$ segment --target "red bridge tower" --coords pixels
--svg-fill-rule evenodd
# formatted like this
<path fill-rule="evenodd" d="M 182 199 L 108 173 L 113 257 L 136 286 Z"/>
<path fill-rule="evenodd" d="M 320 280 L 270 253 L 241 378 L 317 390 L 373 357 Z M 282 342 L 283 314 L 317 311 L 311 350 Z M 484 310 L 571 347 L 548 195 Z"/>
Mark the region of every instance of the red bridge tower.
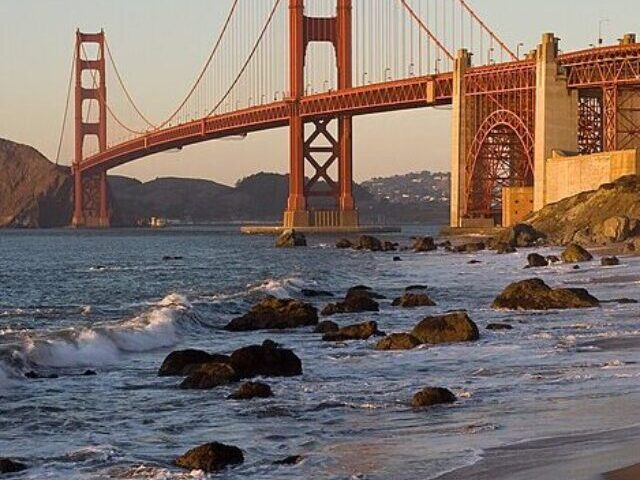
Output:
<path fill-rule="evenodd" d="M 309 17 L 304 14 L 304 0 L 289 0 L 290 38 L 290 178 L 288 206 L 284 216 L 284 227 L 304 227 L 308 226 L 329 227 L 353 227 L 358 225 L 358 216 L 353 196 L 352 161 L 352 115 L 344 115 L 314 118 L 306 125 L 301 115 L 300 102 L 305 93 L 304 65 L 308 45 L 313 42 L 330 42 L 336 51 L 338 90 L 352 87 L 352 0 L 337 0 L 337 11 L 335 17 Z M 311 212 L 308 199 L 313 196 L 332 196 L 336 202 L 336 210 Z M 331 178 L 328 170 L 338 161 L 338 182 Z M 315 172 L 307 181 L 305 175 L 305 167 L 308 163 Z M 328 127 L 337 120 L 337 139 Z M 319 190 L 321 179 L 327 185 L 323 190 Z"/>

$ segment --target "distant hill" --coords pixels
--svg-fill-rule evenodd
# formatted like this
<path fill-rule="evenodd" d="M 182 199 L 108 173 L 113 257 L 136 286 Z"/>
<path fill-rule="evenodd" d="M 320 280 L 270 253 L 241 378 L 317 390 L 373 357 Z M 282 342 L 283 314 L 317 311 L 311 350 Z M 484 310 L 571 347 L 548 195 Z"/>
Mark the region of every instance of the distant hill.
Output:
<path fill-rule="evenodd" d="M 197 223 L 240 221 L 279 222 L 286 207 L 288 192 L 288 175 L 261 172 L 242 179 L 233 187 L 207 180 L 166 177 L 147 182 L 120 176 L 109 176 L 114 225 L 131 226 L 143 223 L 154 217 Z M 56 166 L 31 147 L 0 139 L 0 226 L 36 228 L 66 226 L 71 223 L 73 184 L 69 168 Z M 447 174 L 430 174 L 424 171 L 419 178 L 429 178 L 428 182 L 423 183 L 410 176 L 401 176 L 390 179 L 375 179 L 360 185 L 354 185 L 354 192 L 362 223 L 446 223 L 448 219 L 448 207 L 429 185 L 437 185 L 437 176 Z M 332 199 L 312 198 L 314 207 L 332 206 Z M 412 192 L 408 198 L 400 195 L 401 201 L 396 201 L 397 195 L 387 192 L 404 190 Z M 425 200 L 423 191 L 433 192 Z M 416 189 L 416 184 L 420 184 L 422 189 Z"/>
<path fill-rule="evenodd" d="M 71 222 L 72 210 L 71 196 L 73 187 L 68 168 L 56 166 L 34 148 L 6 140 L 0 138 L 0 227 L 48 228 L 67 225 Z"/>
<path fill-rule="evenodd" d="M 450 199 L 450 173 L 422 171 L 422 172 L 411 173 L 389 177 L 376 178 L 363 182 L 362 186 L 368 189 L 377 200 L 384 200 L 394 204 L 446 203 L 448 204 Z"/>

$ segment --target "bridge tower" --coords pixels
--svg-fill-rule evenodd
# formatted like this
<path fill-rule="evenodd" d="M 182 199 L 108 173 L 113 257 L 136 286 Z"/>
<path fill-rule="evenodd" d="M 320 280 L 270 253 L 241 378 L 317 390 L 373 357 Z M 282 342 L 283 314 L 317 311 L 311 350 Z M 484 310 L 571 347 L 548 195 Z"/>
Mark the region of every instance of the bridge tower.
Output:
<path fill-rule="evenodd" d="M 284 227 L 305 227 L 309 226 L 324 227 L 354 227 L 358 225 L 358 216 L 353 196 L 352 159 L 352 119 L 350 115 L 331 116 L 313 119 L 307 122 L 301 116 L 300 101 L 305 94 L 304 68 L 307 49 L 311 42 L 328 42 L 332 44 L 336 54 L 338 89 L 350 88 L 352 84 L 352 0 L 337 0 L 337 8 L 335 17 L 311 17 L 304 14 L 304 0 L 289 0 L 290 45 L 290 176 L 288 205 L 284 215 Z M 332 196 L 336 202 L 336 210 L 318 215 L 310 211 L 309 200 L 313 196 Z M 338 182 L 330 177 L 329 168 L 338 161 Z M 310 165 L 315 172 L 308 181 L 305 176 L 305 165 Z M 337 121 L 337 137 L 329 130 L 330 123 Z M 318 189 L 322 180 L 328 188 L 323 191 Z"/>
<path fill-rule="evenodd" d="M 75 156 L 73 164 L 74 188 L 74 206 L 73 225 L 77 227 L 85 226 L 92 227 L 108 227 L 110 223 L 109 202 L 109 191 L 106 170 L 99 171 L 83 172 L 81 166 L 84 157 L 85 139 L 90 136 L 97 137 L 98 148 L 101 153 L 107 149 L 107 118 L 106 95 L 105 40 L 104 30 L 98 33 L 83 33 L 78 30 L 76 34 L 75 89 Z M 86 122 L 83 116 L 87 101 L 93 104 L 86 106 L 88 112 L 97 106 L 97 120 L 93 122 L 88 114 Z M 87 53 L 85 44 L 97 44 L 96 58 L 84 58 Z M 83 78 L 92 82 L 90 86 L 83 85 Z"/>

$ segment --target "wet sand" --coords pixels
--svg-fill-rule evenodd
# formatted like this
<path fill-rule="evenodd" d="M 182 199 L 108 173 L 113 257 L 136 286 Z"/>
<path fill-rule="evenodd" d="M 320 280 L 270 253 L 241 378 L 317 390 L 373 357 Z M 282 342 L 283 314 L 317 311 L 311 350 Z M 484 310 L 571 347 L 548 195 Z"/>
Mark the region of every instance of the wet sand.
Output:
<path fill-rule="evenodd" d="M 631 465 L 637 462 L 640 450 L 640 425 L 624 429 L 583 435 L 557 437 L 533 441 L 486 450 L 479 462 L 471 466 L 462 468 L 439 477 L 438 480 L 602 480 L 640 480 L 640 467 L 636 466 L 619 470 L 622 466 Z"/>

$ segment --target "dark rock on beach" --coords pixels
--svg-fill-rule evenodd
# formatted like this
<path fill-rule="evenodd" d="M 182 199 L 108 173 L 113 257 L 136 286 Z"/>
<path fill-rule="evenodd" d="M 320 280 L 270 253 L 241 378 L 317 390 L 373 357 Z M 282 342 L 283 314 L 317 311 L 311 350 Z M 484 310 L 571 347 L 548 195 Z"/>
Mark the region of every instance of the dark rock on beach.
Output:
<path fill-rule="evenodd" d="M 338 324 L 332 321 L 325 320 L 327 321 L 322 321 L 318 324 L 314 330 L 314 333 L 319 333 L 324 334 L 328 333 L 337 332 L 340 328 Z"/>
<path fill-rule="evenodd" d="M 455 395 L 450 391 L 448 389 L 436 387 L 426 387 L 414 395 L 411 401 L 411 405 L 416 408 L 427 407 L 440 404 L 447 404 L 454 403 L 457 399 Z"/>
<path fill-rule="evenodd" d="M 26 465 L 18 461 L 7 458 L 0 458 L 0 474 L 4 474 L 15 473 L 23 471 L 27 469 Z"/>
<path fill-rule="evenodd" d="M 179 387 L 183 389 L 211 389 L 219 386 L 228 384 L 240 380 L 239 376 L 231 365 L 223 363 L 209 363 L 202 364 L 194 368 L 183 381 Z"/>
<path fill-rule="evenodd" d="M 425 318 L 414 327 L 411 334 L 423 343 L 430 344 L 438 344 L 445 343 L 474 341 L 479 339 L 479 331 L 477 326 L 469 317 L 465 312 L 454 312 L 436 316 L 430 316 Z"/>
<path fill-rule="evenodd" d="M 486 326 L 487 331 L 488 330 L 496 331 L 507 330 L 512 330 L 513 326 L 509 324 L 505 323 L 491 323 Z"/>
<path fill-rule="evenodd" d="M 527 256 L 528 265 L 526 267 L 531 268 L 547 267 L 549 264 L 548 260 L 543 256 L 537 253 L 532 253 Z"/>
<path fill-rule="evenodd" d="M 601 260 L 601 265 L 604 266 L 616 266 L 620 265 L 620 261 L 618 257 L 614 256 L 610 257 L 603 257 Z"/>
<path fill-rule="evenodd" d="M 323 335 L 322 340 L 325 341 L 337 341 L 360 340 L 365 340 L 375 335 L 381 335 L 382 333 L 378 329 L 376 321 L 368 321 L 362 323 L 346 326 L 341 328 L 336 332 L 330 332 Z"/>
<path fill-rule="evenodd" d="M 413 250 L 416 252 L 428 252 L 437 250 L 437 247 L 433 238 L 431 237 L 418 237 L 415 241 L 413 245 Z"/>
<path fill-rule="evenodd" d="M 423 293 L 406 293 L 403 295 L 393 300 L 392 306 L 397 306 L 405 308 L 410 308 L 430 306 L 435 306 L 436 304 L 427 294 Z"/>
<path fill-rule="evenodd" d="M 291 455 L 280 460 L 274 461 L 273 464 L 276 465 L 294 465 L 298 464 L 304 460 L 304 456 L 300 455 Z"/>
<path fill-rule="evenodd" d="M 188 374 L 190 369 L 206 363 L 229 363 L 229 356 L 218 354 L 210 354 L 204 351 L 192 349 L 172 351 L 164 360 L 158 372 L 158 376 L 183 376 Z"/>
<path fill-rule="evenodd" d="M 599 301 L 588 293 L 585 289 L 575 288 L 567 288 L 553 289 L 546 285 L 542 279 L 530 279 L 511 284 L 493 301 L 492 308 L 497 309 L 520 310 L 539 310 L 558 309 L 587 308 L 599 306 Z"/>
<path fill-rule="evenodd" d="M 283 248 L 306 247 L 307 243 L 305 235 L 293 229 L 289 229 L 284 231 L 283 231 L 277 239 L 275 244 L 277 248 Z"/>
<path fill-rule="evenodd" d="M 411 350 L 421 345 L 421 341 L 410 333 L 392 333 L 379 341 L 376 345 L 376 350 Z"/>
<path fill-rule="evenodd" d="M 241 348 L 233 352 L 231 356 L 231 365 L 237 374 L 242 378 L 250 378 L 261 375 L 266 376 L 282 376 L 286 377 L 300 375 L 302 374 L 302 365 L 301 361 L 294 352 L 290 350 L 269 345 L 254 345 Z"/>
<path fill-rule="evenodd" d="M 594 258 L 585 248 L 577 244 L 573 243 L 567 246 L 565 250 L 561 255 L 562 261 L 566 263 L 578 263 L 590 261 Z"/>
<path fill-rule="evenodd" d="M 234 319 L 225 326 L 225 330 L 234 331 L 248 331 L 266 329 L 285 329 L 316 325 L 318 321 L 317 309 L 311 305 L 297 300 L 289 299 L 280 299 L 269 296 L 264 299 L 260 302 L 252 307 L 248 313 L 240 317 Z"/>
<path fill-rule="evenodd" d="M 546 237 L 544 233 L 538 230 L 531 225 L 526 223 L 519 223 L 509 228 L 497 236 L 494 240 L 494 245 L 504 244 L 512 247 L 523 248 L 535 246 L 544 241 Z"/>
<path fill-rule="evenodd" d="M 379 304 L 373 298 L 374 295 L 368 287 L 355 287 L 349 290 L 344 300 L 340 302 L 328 304 L 320 313 L 324 316 L 329 316 L 335 314 L 344 313 L 375 312 L 379 311 Z"/>
<path fill-rule="evenodd" d="M 273 395 L 270 385 L 260 382 L 247 382 L 243 384 L 228 397 L 229 399 L 240 400 L 247 400 L 255 398 L 267 398 L 273 396 Z"/>
<path fill-rule="evenodd" d="M 504 242 L 501 242 L 494 245 L 497 254 L 505 254 L 516 253 L 517 251 L 516 247 L 508 243 Z"/>
<path fill-rule="evenodd" d="M 353 243 L 350 240 L 346 239 L 340 239 L 342 240 L 338 240 L 336 244 L 336 248 L 341 249 L 349 249 L 354 247 Z"/>
<path fill-rule="evenodd" d="M 217 442 L 212 442 L 192 449 L 176 459 L 175 464 L 180 467 L 191 470 L 201 470 L 206 473 L 217 472 L 229 466 L 234 465 L 242 464 L 244 461 L 243 453 L 238 447 L 227 445 Z"/>

